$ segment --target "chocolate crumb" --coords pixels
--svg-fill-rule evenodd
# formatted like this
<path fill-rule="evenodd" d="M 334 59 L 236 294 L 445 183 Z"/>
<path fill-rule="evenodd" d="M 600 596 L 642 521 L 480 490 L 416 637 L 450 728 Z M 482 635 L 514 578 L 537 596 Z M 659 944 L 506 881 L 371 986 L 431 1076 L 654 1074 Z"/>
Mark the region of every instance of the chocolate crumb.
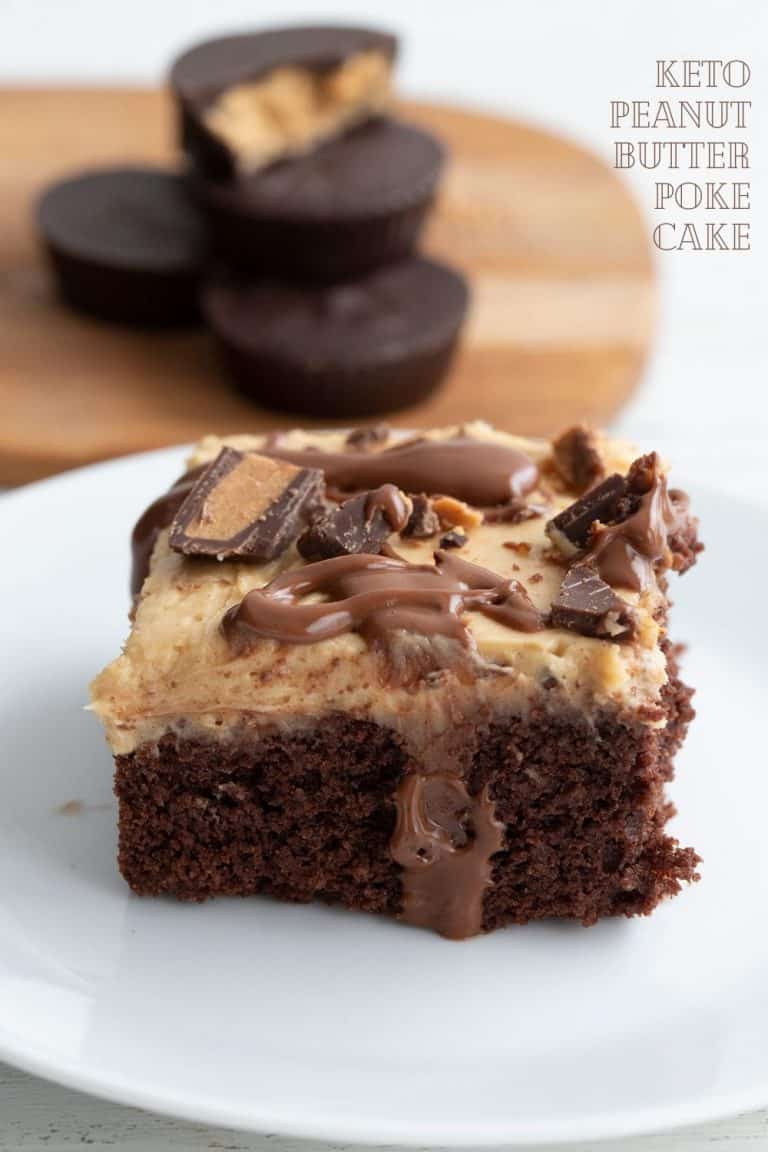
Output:
<path fill-rule="evenodd" d="M 637 711 L 638 717 L 647 722 L 655 723 L 664 719 L 665 715 L 665 710 L 661 705 L 648 703 L 640 706 Z"/>
<path fill-rule="evenodd" d="M 532 547 L 530 543 L 523 541 L 503 541 L 503 547 L 521 555 L 529 555 L 532 549 Z"/>
<path fill-rule="evenodd" d="M 483 509 L 483 518 L 486 523 L 502 523 L 517 524 L 542 516 L 546 510 L 543 506 L 528 504 L 519 500 L 513 500 L 507 503 Z"/>
<path fill-rule="evenodd" d="M 443 495 L 432 498 L 432 509 L 438 516 L 441 526 L 446 529 L 475 529 L 483 523 L 483 513 L 465 502 L 450 496 Z"/>
<path fill-rule="evenodd" d="M 534 572 L 528 579 L 528 584 L 537 584 L 543 581 L 543 575 L 539 572 Z"/>
<path fill-rule="evenodd" d="M 440 522 L 429 498 L 424 493 L 412 495 L 412 510 L 408 522 L 402 532 L 402 536 L 417 539 L 425 539 L 436 535 L 440 530 Z"/>
<path fill-rule="evenodd" d="M 552 452 L 553 462 L 558 473 L 569 488 L 580 494 L 594 486 L 604 476 L 604 465 L 598 449 L 594 433 L 584 425 L 577 425 L 567 430 L 552 442 Z"/>
<path fill-rule="evenodd" d="M 627 489 L 632 493 L 643 495 L 650 491 L 657 479 L 659 472 L 659 461 L 656 453 L 652 452 L 637 458 L 632 464 L 627 475 Z"/>
<path fill-rule="evenodd" d="M 60 804 L 55 809 L 56 813 L 64 815 L 79 815 L 83 810 L 84 806 L 81 800 L 73 799 Z"/>
<path fill-rule="evenodd" d="M 384 423 L 378 423 L 373 425 L 361 427 L 352 430 L 348 435 L 345 442 L 347 446 L 358 451 L 367 451 L 375 445 L 382 444 L 388 440 L 390 435 L 390 427 Z"/>
<path fill-rule="evenodd" d="M 461 532 L 455 530 L 451 530 L 441 537 L 439 544 L 440 548 L 462 548 L 467 542 L 467 537 Z"/>

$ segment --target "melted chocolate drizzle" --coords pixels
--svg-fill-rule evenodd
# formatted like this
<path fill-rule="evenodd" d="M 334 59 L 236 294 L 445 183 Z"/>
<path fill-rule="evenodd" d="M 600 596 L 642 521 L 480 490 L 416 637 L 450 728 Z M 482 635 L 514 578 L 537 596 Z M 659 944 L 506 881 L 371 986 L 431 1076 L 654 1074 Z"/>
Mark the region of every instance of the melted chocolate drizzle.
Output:
<path fill-rule="evenodd" d="M 390 482 L 407 492 L 450 495 L 479 507 L 488 507 L 520 500 L 534 489 L 539 478 L 538 468 L 530 457 L 517 449 L 499 443 L 462 437 L 450 440 L 425 440 L 413 441 L 371 454 L 326 452 L 318 449 L 290 450 L 272 446 L 261 448 L 262 453 L 305 467 L 323 469 L 329 488 L 345 491 L 359 491 Z"/>
<path fill-rule="evenodd" d="M 585 560 L 594 563 L 601 578 L 610 585 L 641 591 L 651 583 L 655 567 L 660 564 L 666 567 L 674 566 L 674 559 L 669 544 L 669 537 L 683 529 L 688 519 L 686 500 L 673 501 L 669 495 L 665 476 L 660 472 L 658 458 L 653 453 L 636 462 L 632 469 L 642 475 L 639 481 L 646 490 L 635 496 L 637 506 L 619 522 L 598 526 L 592 536 Z"/>
<path fill-rule="evenodd" d="M 401 532 L 408 523 L 411 509 L 397 486 L 391 483 L 386 483 L 369 493 L 366 503 L 365 513 L 368 520 L 372 519 L 377 510 L 381 510 L 387 522 L 394 532 Z"/>
<path fill-rule="evenodd" d="M 445 636 L 471 648 L 473 642 L 460 614 L 478 610 L 509 627 L 528 632 L 542 629 L 542 620 L 521 584 L 438 550 L 435 566 L 411 564 L 400 560 L 360 553 L 320 561 L 282 573 L 263 588 L 253 590 L 226 613 L 221 624 L 225 635 L 236 651 L 248 647 L 259 637 L 286 643 L 309 644 L 325 640 L 355 630 L 374 642 L 387 641 L 393 632 L 403 630 L 429 637 Z M 327 597 L 322 603 L 301 604 L 298 600 L 316 592 Z"/>

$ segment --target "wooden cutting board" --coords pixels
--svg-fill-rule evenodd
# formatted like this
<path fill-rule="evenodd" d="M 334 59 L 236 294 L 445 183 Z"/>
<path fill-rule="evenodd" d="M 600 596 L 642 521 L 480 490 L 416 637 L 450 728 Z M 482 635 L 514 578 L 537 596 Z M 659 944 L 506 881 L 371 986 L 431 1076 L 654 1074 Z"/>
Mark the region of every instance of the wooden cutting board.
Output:
<path fill-rule="evenodd" d="M 654 283 L 646 230 L 633 202 L 614 172 L 576 146 L 546 132 L 509 121 L 442 106 L 403 104 L 402 114 L 442 135 L 453 155 L 424 243 L 427 251 L 463 268 L 472 281 L 474 302 L 462 349 L 449 380 L 431 399 L 393 418 L 400 425 L 440 424 L 480 417 L 521 432 L 542 434 L 580 418 L 603 424 L 617 411 L 636 383 L 648 350 L 654 310 Z M 16 484 L 97 459 L 192 439 L 204 432 L 254 431 L 298 422 L 290 415 L 267 412 L 232 394 L 218 370 L 206 331 L 148 335 L 98 324 L 59 307 L 37 247 L 32 218 L 34 199 L 46 183 L 79 166 L 110 161 L 167 161 L 173 158 L 172 117 L 166 96 L 157 90 L 5 90 L 0 96 L 0 484 Z"/>

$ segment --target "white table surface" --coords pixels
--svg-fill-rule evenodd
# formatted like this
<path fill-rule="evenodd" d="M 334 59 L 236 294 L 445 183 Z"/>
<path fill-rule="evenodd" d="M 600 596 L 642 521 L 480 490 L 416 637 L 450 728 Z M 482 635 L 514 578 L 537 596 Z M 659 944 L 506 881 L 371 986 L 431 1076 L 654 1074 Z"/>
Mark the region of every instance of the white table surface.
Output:
<path fill-rule="evenodd" d="M 753 65 L 751 92 L 757 114 L 753 131 L 746 133 L 752 152 L 754 250 L 749 254 L 669 254 L 658 260 L 662 291 L 660 332 L 642 389 L 617 423 L 617 431 L 666 452 L 676 463 L 676 472 L 738 492 L 768 490 L 765 327 L 768 323 L 767 209 L 759 193 L 767 186 L 768 6 L 763 0 L 645 0 L 644 4 L 580 0 L 474 0 L 472 5 L 425 0 L 389 0 L 386 6 L 349 0 L 252 4 L 247 0 L 165 0 L 133 0 L 129 6 L 89 0 L 2 0 L 3 33 L 0 37 L 0 83 L 156 81 L 178 46 L 217 29 L 308 17 L 384 21 L 400 30 L 409 45 L 400 75 L 408 92 L 503 110 L 564 131 L 608 159 L 613 138 L 608 126 L 609 99 L 653 98 L 653 61 L 660 56 L 746 57 Z M 0 1065 L 0 1149 L 127 1148 L 155 1152 L 167 1149 L 267 1149 L 283 1152 L 310 1145 L 195 1126 L 92 1099 Z M 768 1150 L 768 1110 L 714 1124 L 601 1145 L 608 1152 L 690 1152 L 716 1146 L 730 1152 Z M 634 173 L 629 178 L 650 217 L 650 176 Z"/>
<path fill-rule="evenodd" d="M 22 1149 L 52 1152 L 86 1146 L 93 1152 L 101 1152 L 118 1146 L 134 1152 L 161 1152 L 182 1149 L 192 1152 L 329 1152 L 331 1146 L 272 1137 L 251 1136 L 229 1130 L 193 1125 L 98 1101 L 37 1080 L 0 1065 L 0 1150 Z M 569 1145 L 570 1152 L 592 1152 L 597 1147 L 603 1152 L 716 1152 L 759 1152 L 768 1147 L 768 1112 L 759 1112 L 720 1123 L 682 1129 L 677 1132 L 597 1145 Z M 350 1146 L 336 1145 L 332 1148 L 352 1152 Z"/>

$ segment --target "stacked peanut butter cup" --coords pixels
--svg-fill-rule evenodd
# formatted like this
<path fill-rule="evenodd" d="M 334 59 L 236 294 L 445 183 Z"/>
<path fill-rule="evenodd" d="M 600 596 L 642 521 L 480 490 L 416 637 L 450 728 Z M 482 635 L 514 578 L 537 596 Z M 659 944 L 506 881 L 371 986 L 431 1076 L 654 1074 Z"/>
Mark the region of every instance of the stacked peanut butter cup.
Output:
<path fill-rule="evenodd" d="M 467 308 L 467 283 L 456 271 L 418 255 L 417 244 L 435 196 L 445 157 L 443 145 L 430 133 L 387 115 L 398 43 L 392 35 L 364 28 L 318 26 L 278 29 L 209 40 L 180 55 L 169 73 L 187 168 L 181 173 L 126 169 L 86 173 L 50 188 L 41 201 L 38 220 L 64 296 L 74 306 L 108 319 L 143 324 L 179 323 L 202 315 L 214 335 L 232 382 L 240 391 L 267 406 L 324 417 L 361 417 L 417 403 L 439 383 L 449 366 Z"/>

